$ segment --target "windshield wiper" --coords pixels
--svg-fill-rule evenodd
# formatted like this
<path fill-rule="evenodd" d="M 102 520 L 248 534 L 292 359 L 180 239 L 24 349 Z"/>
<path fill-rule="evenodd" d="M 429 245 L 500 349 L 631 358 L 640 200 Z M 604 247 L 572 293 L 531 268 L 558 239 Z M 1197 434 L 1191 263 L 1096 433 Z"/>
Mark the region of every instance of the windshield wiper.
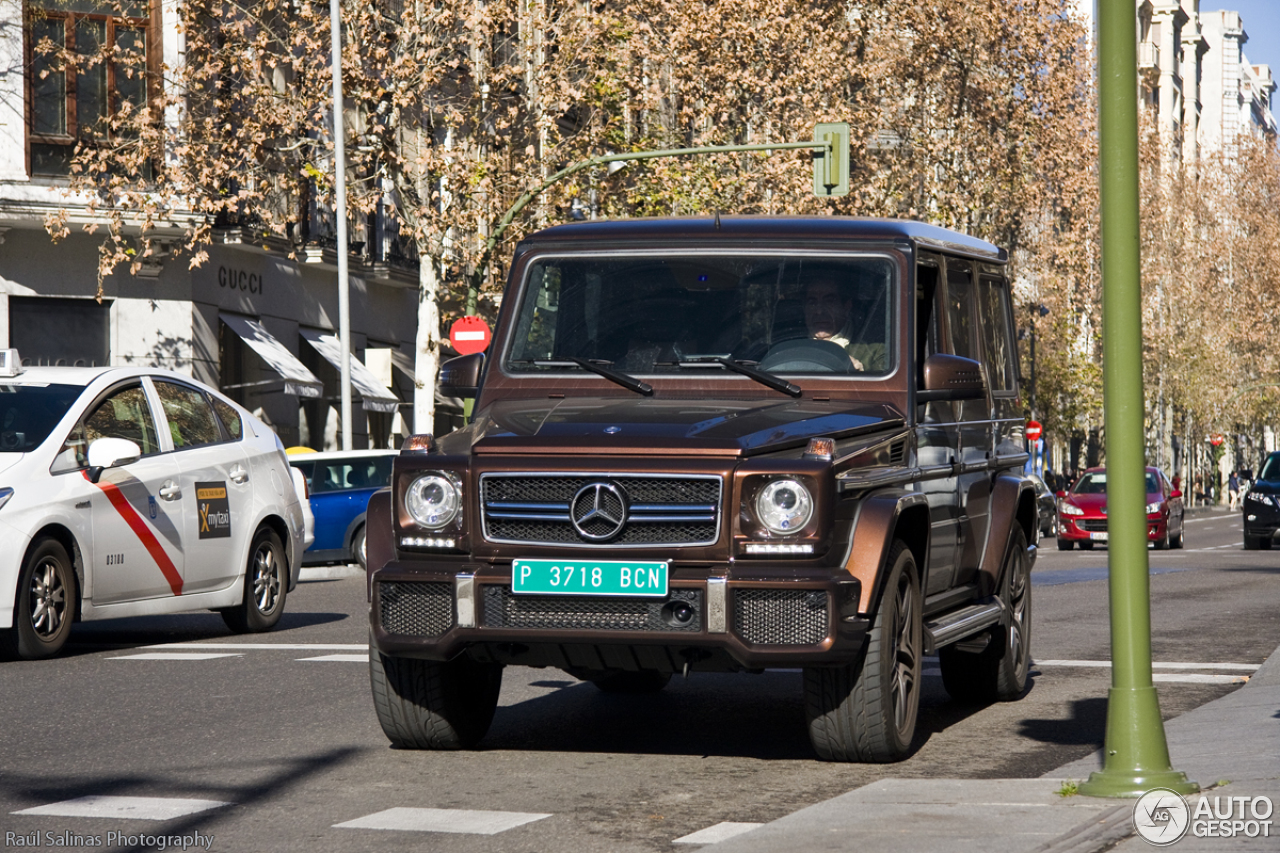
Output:
<path fill-rule="evenodd" d="M 539 367 L 566 367 L 574 365 L 604 377 L 627 389 L 646 396 L 651 396 L 653 392 L 652 386 L 645 382 L 620 371 L 612 369 L 613 362 L 602 360 L 591 360 L 575 357 L 568 357 L 563 359 L 535 359 L 524 361 Z"/>
<path fill-rule="evenodd" d="M 721 356 L 699 357 L 695 356 L 676 363 L 677 367 L 685 367 L 719 365 L 730 371 L 746 376 L 770 388 L 795 397 L 801 397 L 802 388 L 769 372 L 758 368 L 758 362 L 746 360 L 737 360 Z"/>

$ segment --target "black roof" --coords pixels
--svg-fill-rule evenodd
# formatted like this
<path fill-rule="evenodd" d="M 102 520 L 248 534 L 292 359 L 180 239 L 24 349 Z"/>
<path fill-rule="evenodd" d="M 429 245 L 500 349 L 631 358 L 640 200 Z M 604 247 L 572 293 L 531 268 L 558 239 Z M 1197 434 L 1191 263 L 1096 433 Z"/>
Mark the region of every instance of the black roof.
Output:
<path fill-rule="evenodd" d="M 912 220 L 859 218 L 834 216 L 790 217 L 743 216 L 737 217 L 643 218 L 578 222 L 555 226 L 528 235 L 521 243 L 521 249 L 552 244 L 562 245 L 601 241 L 616 245 L 622 243 L 659 243 L 674 247 L 684 243 L 694 243 L 703 248 L 720 240 L 728 244 L 748 242 L 783 242 L 790 245 L 807 246 L 839 240 L 888 243 L 907 242 L 920 247 L 959 254 L 995 263 L 1006 263 L 1008 258 L 1006 251 L 992 244 L 955 231 Z"/>

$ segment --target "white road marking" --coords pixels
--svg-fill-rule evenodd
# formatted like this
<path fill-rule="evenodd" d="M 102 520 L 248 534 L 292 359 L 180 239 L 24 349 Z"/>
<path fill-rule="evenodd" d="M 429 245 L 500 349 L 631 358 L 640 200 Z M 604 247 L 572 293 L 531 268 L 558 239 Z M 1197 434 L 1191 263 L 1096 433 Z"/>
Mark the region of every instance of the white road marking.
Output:
<path fill-rule="evenodd" d="M 367 644 L 296 643 L 215 643 L 194 642 L 190 643 L 181 643 L 163 644 L 145 647 L 157 649 L 224 649 L 269 650 L 365 651 L 369 648 Z"/>
<path fill-rule="evenodd" d="M 1260 664 L 1226 663 L 1166 662 L 1152 662 L 1153 669 L 1167 669 L 1178 670 L 1193 669 L 1216 670 L 1242 670 L 1251 673 L 1259 668 Z M 1095 667 L 1108 668 L 1112 665 L 1110 661 L 1098 660 L 1047 660 L 1034 659 L 1033 664 L 1040 666 Z"/>
<path fill-rule="evenodd" d="M 201 653 L 179 652 L 152 652 L 139 654 L 115 657 L 109 659 L 122 660 L 205 660 L 218 658 L 237 657 L 243 656 L 235 653 Z"/>
<path fill-rule="evenodd" d="M 363 654 L 332 654 L 314 657 L 295 659 L 301 661 L 319 661 L 342 662 L 358 662 L 369 663 L 369 653 Z"/>
<path fill-rule="evenodd" d="M 737 836 L 755 829 L 764 824 L 748 822 L 723 822 L 674 840 L 674 844 L 711 844 Z"/>
<path fill-rule="evenodd" d="M 338 828 L 389 830 L 494 835 L 522 825 L 546 818 L 552 814 L 502 812 L 458 809 L 402 808 L 389 809 L 349 821 L 333 825 Z"/>
<path fill-rule="evenodd" d="M 92 795 L 42 806 L 11 812 L 16 815 L 29 815 L 71 817 L 106 818 L 164 821 L 234 804 L 212 800 L 122 796 L 104 796 Z"/>
<path fill-rule="evenodd" d="M 1225 675 L 1182 673 L 1173 674 L 1167 673 L 1153 673 L 1152 678 L 1153 682 L 1197 683 L 1220 684 L 1245 683 L 1250 679 L 1250 675 Z"/>

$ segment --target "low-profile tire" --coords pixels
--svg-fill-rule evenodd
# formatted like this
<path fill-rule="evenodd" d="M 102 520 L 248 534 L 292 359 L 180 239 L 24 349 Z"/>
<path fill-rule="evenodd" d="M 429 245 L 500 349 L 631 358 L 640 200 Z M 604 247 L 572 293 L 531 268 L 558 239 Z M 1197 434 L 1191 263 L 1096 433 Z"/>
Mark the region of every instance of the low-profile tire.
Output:
<path fill-rule="evenodd" d="M 1030 666 L 1030 649 L 1032 624 L 1031 565 L 1027 555 L 1025 536 L 1020 528 L 1015 528 L 1010 537 L 1003 566 L 999 597 L 1005 608 L 1000 625 L 992 630 L 988 645 L 977 653 L 950 646 L 939 649 L 939 659 L 944 688 L 957 701 L 968 703 L 988 703 L 994 701 L 1015 701 L 1025 694 Z"/>
<path fill-rule="evenodd" d="M 1059 551 L 1071 551 L 1074 547 L 1075 543 L 1071 540 L 1069 540 L 1059 537 L 1057 540 L 1057 546 Z"/>
<path fill-rule="evenodd" d="M 366 526 L 362 524 L 355 532 L 352 538 L 351 553 L 354 562 L 358 564 L 362 571 L 367 571 L 367 555 Z"/>
<path fill-rule="evenodd" d="M 226 625 L 235 633 L 258 633 L 268 631 L 277 624 L 284 611 L 288 585 L 289 569 L 283 547 L 277 534 L 269 528 L 263 526 L 255 534 L 250 547 L 244 578 L 244 595 L 239 605 L 219 611 Z"/>
<path fill-rule="evenodd" d="M 610 670 L 575 673 L 575 676 L 590 682 L 604 693 L 635 694 L 656 693 L 664 689 L 671 680 L 672 673 L 653 670 L 627 671 L 621 670 Z"/>
<path fill-rule="evenodd" d="M 805 705 L 811 742 L 819 757 L 825 760 L 885 763 L 901 760 L 909 756 L 915 734 L 921 690 L 921 663 L 923 647 L 921 587 L 914 556 L 904 543 L 897 539 L 887 557 L 888 572 L 862 661 L 853 664 L 833 667 L 811 667 L 804 670 Z"/>
<path fill-rule="evenodd" d="M 45 538 L 36 542 L 30 550 L 19 575 L 12 625 L 4 634 L 3 650 L 6 657 L 24 660 L 33 660 L 53 656 L 63 647 L 70 633 L 77 600 L 76 576 L 66 549 L 55 539 Z"/>
<path fill-rule="evenodd" d="M 452 750 L 472 748 L 487 733 L 495 713 L 501 686 L 503 665 L 478 663 L 464 656 L 445 662 L 393 657 L 382 654 L 370 639 L 370 678 L 374 706 L 382 729 L 394 748 Z"/>
<path fill-rule="evenodd" d="M 1259 550 L 1261 546 L 1261 541 L 1260 537 L 1251 536 L 1247 534 L 1244 534 L 1243 539 L 1243 550 L 1250 551 Z"/>

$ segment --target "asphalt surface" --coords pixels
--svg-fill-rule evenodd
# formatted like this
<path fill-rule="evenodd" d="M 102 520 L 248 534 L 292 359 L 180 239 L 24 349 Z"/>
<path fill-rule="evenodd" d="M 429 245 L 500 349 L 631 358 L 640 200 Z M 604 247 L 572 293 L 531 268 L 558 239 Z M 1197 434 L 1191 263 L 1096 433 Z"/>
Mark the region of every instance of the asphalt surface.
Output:
<path fill-rule="evenodd" d="M 291 596 L 278 630 L 251 637 L 230 636 L 216 615 L 205 613 L 78 625 L 66 654 L 51 661 L 0 664 L 0 837 L 9 849 L 48 847 L 61 838 L 85 849 L 160 849 L 141 835 L 201 833 L 211 850 L 652 851 L 691 849 L 675 841 L 722 823 L 766 823 L 883 779 L 1032 779 L 1094 752 L 1102 743 L 1108 673 L 1106 550 L 1059 552 L 1046 540 L 1034 576 L 1033 687 L 1020 702 L 973 708 L 952 703 L 927 665 L 917 752 L 908 761 L 888 766 L 842 765 L 815 761 L 806 738 L 798 672 L 745 675 L 692 674 L 653 696 L 612 697 L 557 670 L 507 669 L 495 725 L 476 752 L 442 753 L 390 750 L 372 711 L 364 649 L 367 638 L 363 580 L 351 578 L 303 583 Z M 1151 552 L 1153 644 L 1162 713 L 1171 718 L 1230 692 L 1280 644 L 1280 552 L 1243 552 L 1237 515 L 1189 519 L 1186 551 Z M 200 800 L 225 804 L 167 820 L 22 812 L 86 810 L 60 803 L 101 796 Z M 412 819 L 472 819 L 465 833 L 335 826 Z M 516 813 L 521 818 L 463 815 L 459 810 Z M 370 819 L 387 809 L 440 809 Z M 108 814 L 120 801 L 92 801 Z"/>

